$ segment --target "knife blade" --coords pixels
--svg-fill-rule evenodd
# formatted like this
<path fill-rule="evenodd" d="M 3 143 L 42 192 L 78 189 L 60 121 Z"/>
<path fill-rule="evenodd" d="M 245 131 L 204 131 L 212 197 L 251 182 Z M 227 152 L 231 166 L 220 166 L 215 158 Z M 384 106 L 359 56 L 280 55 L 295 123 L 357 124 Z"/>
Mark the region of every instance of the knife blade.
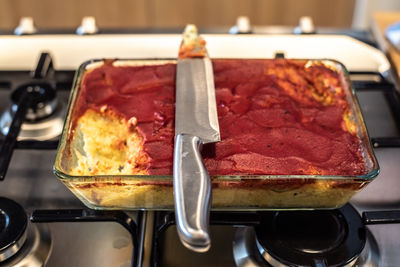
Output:
<path fill-rule="evenodd" d="M 206 57 L 205 58 L 183 59 L 178 59 L 177 67 L 176 88 L 176 102 L 175 135 L 182 133 L 197 136 L 201 139 L 203 143 L 207 143 L 220 141 L 220 136 L 216 103 L 212 64 L 210 58 Z"/>
<path fill-rule="evenodd" d="M 175 138 L 173 174 L 174 188 L 175 211 L 178 234 L 182 243 L 188 248 L 197 252 L 205 252 L 210 248 L 211 244 L 208 227 L 209 212 L 211 204 L 211 184 L 209 175 L 203 163 L 200 152 L 202 144 L 220 141 L 220 136 L 216 104 L 212 64 L 210 59 L 206 56 L 202 58 L 179 58 L 177 63 L 176 86 Z"/>

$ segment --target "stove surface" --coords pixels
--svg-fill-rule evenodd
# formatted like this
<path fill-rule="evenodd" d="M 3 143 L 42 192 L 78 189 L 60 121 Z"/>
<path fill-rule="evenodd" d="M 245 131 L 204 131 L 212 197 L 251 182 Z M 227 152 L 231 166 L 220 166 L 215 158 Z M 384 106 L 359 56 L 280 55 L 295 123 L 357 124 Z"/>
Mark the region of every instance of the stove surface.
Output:
<path fill-rule="evenodd" d="M 53 250 L 48 262 L 48 266 L 78 266 L 129 266 L 131 258 L 132 242 L 129 232 L 117 223 L 105 222 L 87 223 L 53 223 L 49 224 L 53 239 Z M 82 203 L 52 174 L 52 167 L 56 154 L 55 150 L 23 150 L 15 149 L 6 178 L 0 185 L 0 195 L 15 200 L 25 208 L 28 213 L 35 209 L 51 209 L 84 208 Z M 204 254 L 200 254 L 189 251 L 181 245 L 176 233 L 176 228 L 173 226 L 168 228 L 163 239 L 166 242 L 162 256 L 162 266 L 224 266 L 234 266 L 232 245 L 236 228 L 229 226 L 212 226 L 211 231 L 213 243 L 210 251 Z M 376 148 L 375 152 L 381 168 L 381 173 L 371 184 L 354 196 L 351 202 L 359 212 L 377 210 L 400 209 L 400 166 L 397 161 L 400 155 L 400 148 Z M 362 91 L 357 94 L 371 136 L 398 136 L 398 130 L 381 93 L 375 92 Z M 368 227 L 376 239 L 380 248 L 382 266 L 398 266 L 400 259 L 397 249 L 400 245 L 400 225 L 375 225 Z"/>
<path fill-rule="evenodd" d="M 130 233 L 118 223 L 108 222 L 83 222 L 66 223 L 48 223 L 53 241 L 52 250 L 46 266 L 130 266 L 132 254 L 132 239 Z M 0 182 L 0 196 L 12 199 L 22 205 L 28 214 L 37 209 L 84 209 L 84 205 L 53 175 L 52 168 L 55 158 L 56 150 L 15 149 L 4 181 Z M 169 226 L 160 239 L 163 249 L 160 256 L 162 266 L 235 266 L 232 247 L 237 227 L 216 225 L 211 227 L 212 246 L 209 252 L 202 254 L 192 252 L 183 247 L 177 235 L 175 226 Z M 400 147 L 380 147 L 374 149 L 382 172 L 375 180 L 355 196 L 350 202 L 359 212 L 377 210 L 400 210 L 400 165 L 398 161 L 400 154 Z M 389 107 L 387 98 L 383 91 L 366 89 L 356 92 L 371 137 L 400 137 L 398 125 Z M 398 251 L 400 244 L 400 224 L 367 226 L 377 241 L 381 256 L 381 266 L 400 266 L 400 255 Z M 0 78 L 0 109 L 1 113 L 9 107 L 9 84 L 4 84 Z M 136 54 L 148 55 L 150 48 L 138 48 L 147 43 L 151 36 L 137 38 L 138 42 L 134 43 L 134 38 L 129 36 L 129 45 L 133 45 Z M 378 61 L 374 50 L 374 59 L 368 60 L 376 71 L 387 68 L 387 62 L 379 57 Z M 152 259 L 149 243 L 145 245 L 143 266 L 150 266 Z M 216 54 L 221 53 L 221 45 L 218 41 L 219 36 L 210 36 L 211 43 L 215 48 Z M 58 98 L 66 105 L 69 95 L 69 90 L 58 90 Z M 75 57 L 66 61 L 65 66 L 75 67 L 76 63 L 86 59 L 87 54 L 84 59 Z M 169 55 L 178 37 L 173 35 L 167 44 L 167 55 Z M 38 37 L 33 40 L 35 52 L 43 41 Z M 263 44 L 276 39 L 257 36 L 258 40 Z M 51 39 L 51 45 L 55 46 L 61 42 L 54 37 L 45 37 Z M 66 56 L 59 49 L 55 49 L 60 61 Z M 236 46 L 244 44 L 247 37 L 240 37 L 237 41 Z M 0 37 L 7 40 L 1 44 L 18 42 L 13 38 Z M 79 41 L 74 36 L 74 42 L 93 42 L 92 37 Z M 263 51 L 263 56 L 272 56 L 272 50 Z M 3 60 L 0 69 L 4 70 L 8 66 Z M 106 35 L 103 47 L 111 42 Z M 151 219 L 155 212 L 148 212 L 147 217 Z M 156 40 L 167 38 L 166 36 L 157 36 Z M 2 71 L 0 77 L 5 77 L 8 73 Z M 136 213 L 131 211 L 130 216 L 136 217 Z M 10 54 L 14 48 L 7 47 Z M 0 58 L 9 58 L 0 53 Z M 360 65 L 351 63 L 352 67 Z M 93 54 L 100 53 L 97 49 Z M 27 64 L 35 61 L 31 59 Z M 70 72 L 67 77 L 72 77 Z M 27 68 L 26 64 L 22 67 Z"/>

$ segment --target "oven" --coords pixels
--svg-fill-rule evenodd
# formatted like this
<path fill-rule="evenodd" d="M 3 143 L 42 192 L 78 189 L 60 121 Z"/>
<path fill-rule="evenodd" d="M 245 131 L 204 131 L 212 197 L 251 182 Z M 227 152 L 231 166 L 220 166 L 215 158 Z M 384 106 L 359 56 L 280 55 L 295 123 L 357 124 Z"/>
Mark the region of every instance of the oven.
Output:
<path fill-rule="evenodd" d="M 302 35 L 270 33 L 261 27 L 249 34 L 228 35 L 228 31 L 203 35 L 207 41 L 211 57 L 228 57 L 267 58 L 279 57 L 296 58 L 330 58 L 340 61 L 349 69 L 351 81 L 357 96 L 381 170 L 376 180 L 354 196 L 348 204 L 338 210 L 304 211 L 240 211 L 234 212 L 212 211 L 210 217 L 212 247 L 207 253 L 196 253 L 188 250 L 181 244 L 177 235 L 173 211 L 108 211 L 87 209 L 53 174 L 52 169 L 65 116 L 75 71 L 83 61 L 95 58 L 161 58 L 176 57 L 181 35 L 173 33 L 153 34 L 128 32 L 79 35 L 54 33 L 15 36 L 7 33 L 0 36 L 0 129 L 1 133 L 0 162 L 0 266 L 241 266 L 400 266 L 400 226 L 400 165 L 398 161 L 400 154 L 400 103 L 398 87 L 389 62 L 381 51 L 377 49 L 374 39 L 366 32 L 348 31 L 331 31 Z"/>

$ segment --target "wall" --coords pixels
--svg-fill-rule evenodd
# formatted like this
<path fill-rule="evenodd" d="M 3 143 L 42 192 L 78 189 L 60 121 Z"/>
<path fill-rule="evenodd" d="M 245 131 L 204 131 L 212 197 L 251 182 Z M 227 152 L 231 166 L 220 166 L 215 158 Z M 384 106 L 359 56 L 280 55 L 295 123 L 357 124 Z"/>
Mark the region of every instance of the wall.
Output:
<path fill-rule="evenodd" d="M 229 26 L 233 25 L 238 15 L 248 15 L 253 25 L 297 25 L 299 17 L 303 15 L 308 15 L 312 16 L 317 26 L 347 27 L 351 25 L 355 0 L 246 0 L 108 0 L 0 0 L 0 29 L 13 29 L 18 23 L 20 16 L 30 16 L 34 18 L 36 25 L 40 28 L 74 28 L 78 26 L 83 16 L 95 16 L 100 27 L 149 27 L 153 28 L 182 27 L 187 23 L 195 23 L 200 27 Z"/>

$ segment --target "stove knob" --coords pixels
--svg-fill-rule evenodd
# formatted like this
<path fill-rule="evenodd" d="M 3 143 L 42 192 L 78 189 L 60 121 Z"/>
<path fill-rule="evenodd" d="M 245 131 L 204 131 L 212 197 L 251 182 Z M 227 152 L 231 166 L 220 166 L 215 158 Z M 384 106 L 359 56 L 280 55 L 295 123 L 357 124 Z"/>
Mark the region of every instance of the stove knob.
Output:
<path fill-rule="evenodd" d="M 16 35 L 22 35 L 33 34 L 37 32 L 37 30 L 34 24 L 34 21 L 32 17 L 22 17 L 20 20 L 19 25 L 15 28 L 14 33 Z"/>
<path fill-rule="evenodd" d="M 300 17 L 299 22 L 299 26 L 298 26 L 294 29 L 294 33 L 297 34 L 312 34 L 316 33 L 315 28 L 313 21 L 313 19 L 309 16 L 302 16 L 304 17 Z"/>
<path fill-rule="evenodd" d="M 96 21 L 94 17 L 90 16 L 86 16 L 88 17 L 83 17 L 81 25 L 77 28 L 76 33 L 79 35 L 85 35 L 94 34 L 98 33 L 98 29 L 96 25 Z"/>
<path fill-rule="evenodd" d="M 245 16 L 239 16 L 236 21 L 236 25 L 232 27 L 229 31 L 229 33 L 234 34 L 245 34 L 250 33 L 252 32 L 251 27 L 250 21 L 249 17 Z"/>

